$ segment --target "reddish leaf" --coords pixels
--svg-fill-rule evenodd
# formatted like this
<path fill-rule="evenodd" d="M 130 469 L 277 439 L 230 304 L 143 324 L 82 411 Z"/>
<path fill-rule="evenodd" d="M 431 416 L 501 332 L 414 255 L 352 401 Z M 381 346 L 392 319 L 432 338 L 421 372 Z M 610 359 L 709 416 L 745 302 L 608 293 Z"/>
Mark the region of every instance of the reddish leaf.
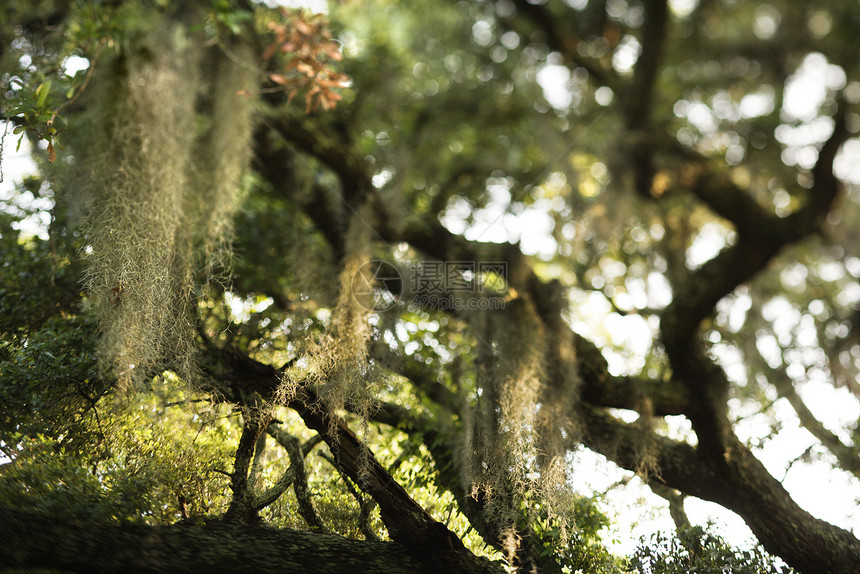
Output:
<path fill-rule="evenodd" d="M 270 73 L 268 76 L 270 80 L 279 85 L 285 85 L 291 83 L 288 77 L 280 74 Z"/>

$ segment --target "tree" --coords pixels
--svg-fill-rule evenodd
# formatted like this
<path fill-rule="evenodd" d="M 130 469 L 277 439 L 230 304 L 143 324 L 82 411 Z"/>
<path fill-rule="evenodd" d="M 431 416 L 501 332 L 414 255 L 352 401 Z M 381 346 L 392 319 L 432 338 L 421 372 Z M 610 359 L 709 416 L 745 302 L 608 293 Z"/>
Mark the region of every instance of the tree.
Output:
<path fill-rule="evenodd" d="M 807 403 L 814 388 L 858 409 L 858 218 L 856 161 L 860 75 L 853 39 L 860 17 L 853 2 L 833 0 L 812 7 L 783 2 L 566 1 L 378 2 L 335 4 L 325 18 L 237 0 L 137 2 L 10 2 L 1 20 L 5 98 L 3 114 L 20 137 L 42 146 L 39 174 L 19 186 L 20 201 L 2 214 L 0 444 L 6 457 L 0 491 L 0 557 L 16 567 L 100 570 L 187 571 L 226 564 L 235 569 L 500 572 L 631 571 L 782 568 L 758 551 L 742 555 L 688 522 L 682 506 L 686 495 L 714 502 L 742 516 L 765 550 L 800 572 L 854 572 L 860 564 L 860 542 L 852 532 L 810 515 L 760 460 L 762 445 L 797 423 L 812 437 L 803 458 L 860 479 L 855 420 L 830 421 Z M 631 558 L 611 556 L 598 537 L 607 520 L 594 499 L 571 489 L 572 453 L 585 448 L 636 474 L 668 503 L 679 532 L 671 544 L 646 544 Z M 45 236 L 21 233 L 30 196 L 50 199 Z M 612 324 L 643 330 L 651 340 L 642 352 Z M 822 81 L 805 99 L 797 91 L 815 73 Z"/>

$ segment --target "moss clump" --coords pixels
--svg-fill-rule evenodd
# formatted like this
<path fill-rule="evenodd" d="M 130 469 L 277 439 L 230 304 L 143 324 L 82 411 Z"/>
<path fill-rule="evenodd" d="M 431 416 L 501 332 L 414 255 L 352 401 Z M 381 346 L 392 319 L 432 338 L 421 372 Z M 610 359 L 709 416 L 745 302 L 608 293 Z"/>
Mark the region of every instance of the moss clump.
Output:
<path fill-rule="evenodd" d="M 205 51 L 201 39 L 189 34 L 186 28 L 155 15 L 156 23 L 131 36 L 110 65 L 100 69 L 101 79 L 93 88 L 88 124 L 102 129 L 79 140 L 74 153 L 74 176 L 87 184 L 73 184 L 66 199 L 83 207 L 86 224 L 87 291 L 102 330 L 99 362 L 127 389 L 138 387 L 156 372 L 170 369 L 189 379 L 194 377 L 194 331 L 191 310 L 200 287 L 217 275 L 214 270 L 227 268 L 232 218 L 240 198 L 241 178 L 249 160 L 258 82 L 249 49 L 240 47 L 228 56 L 223 52 Z"/>
<path fill-rule="evenodd" d="M 364 207 L 352 214 L 345 242 L 345 253 L 342 260 L 339 278 L 339 293 L 330 321 L 329 328 L 320 340 L 311 343 L 308 350 L 309 364 L 304 374 L 307 381 L 313 383 L 324 400 L 333 408 L 338 409 L 348 405 L 354 410 L 366 414 L 372 399 L 370 388 L 373 377 L 372 369 L 368 359 L 368 344 L 371 334 L 370 319 L 373 307 L 369 297 L 372 290 L 372 279 L 359 271 L 371 261 L 372 212 L 369 207 Z"/>

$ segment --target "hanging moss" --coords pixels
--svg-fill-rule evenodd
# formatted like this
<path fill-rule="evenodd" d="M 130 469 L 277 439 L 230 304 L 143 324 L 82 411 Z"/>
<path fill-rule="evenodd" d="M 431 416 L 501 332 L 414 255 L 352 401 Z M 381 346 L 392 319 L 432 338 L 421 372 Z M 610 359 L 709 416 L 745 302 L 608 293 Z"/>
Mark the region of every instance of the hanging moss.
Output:
<path fill-rule="evenodd" d="M 92 198 L 88 220 L 87 288 L 103 330 L 100 358 L 124 386 L 135 382 L 162 362 L 167 350 L 188 340 L 188 321 L 176 319 L 183 316 L 175 268 L 177 232 L 184 220 L 183 201 L 189 187 L 188 175 L 193 135 L 196 96 L 199 86 L 196 64 L 200 54 L 178 32 L 171 34 L 161 31 L 146 39 L 145 43 L 127 51 L 118 59 L 109 105 L 103 105 L 105 124 L 109 126 L 104 147 L 109 152 L 93 165 Z"/>
<path fill-rule="evenodd" d="M 368 266 L 371 257 L 372 213 L 369 207 L 365 207 L 352 214 L 346 236 L 345 249 L 339 276 L 339 294 L 331 316 L 328 331 L 318 340 L 312 341 L 308 346 L 308 364 L 301 376 L 316 386 L 322 398 L 333 408 L 337 409 L 349 404 L 351 408 L 365 413 L 372 399 L 369 386 L 372 377 L 368 360 L 368 344 L 371 334 L 370 318 L 373 307 L 370 295 L 372 288 L 372 278 L 359 271 Z M 292 383 L 289 377 L 281 390 L 284 400 L 290 396 Z"/>
<path fill-rule="evenodd" d="M 227 269 L 232 219 L 241 197 L 241 179 L 249 161 L 258 83 L 250 49 L 239 46 L 228 55 L 211 47 L 207 55 L 201 39 L 188 32 L 186 27 L 152 15 L 156 22 L 130 37 L 111 63 L 99 69 L 100 80 L 93 85 L 87 124 L 103 129 L 75 141 L 72 171 L 76 180 L 67 190 L 66 201 L 84 214 L 86 233 L 86 289 L 102 330 L 99 357 L 103 368 L 117 378 L 122 389 L 138 388 L 152 375 L 170 368 L 188 380 L 195 378 L 193 314 L 194 294 L 220 271 Z"/>
<path fill-rule="evenodd" d="M 558 329 L 546 325 L 529 296 L 520 296 L 506 302 L 503 310 L 474 314 L 471 323 L 477 341 L 476 358 L 477 392 L 475 398 L 462 415 L 464 423 L 463 464 L 466 489 L 476 498 L 486 502 L 486 510 L 501 527 L 499 535 L 514 554 L 519 543 L 519 525 L 536 520 L 552 524 L 559 529 L 559 535 L 564 541 L 574 525 L 575 497 L 569 487 L 569 466 L 565 457 L 576 435 L 576 430 L 569 422 L 574 412 L 577 393 L 576 358 L 572 340 L 559 340 Z"/>
<path fill-rule="evenodd" d="M 542 415 L 547 410 L 545 385 L 548 345 L 547 334 L 532 304 L 526 298 L 518 298 L 506 303 L 504 310 L 478 314 L 472 324 L 479 340 L 477 359 L 478 397 L 465 415 L 466 433 L 464 448 L 467 486 L 475 496 L 488 500 L 490 512 L 512 527 L 521 519 L 521 511 L 529 506 L 526 501 L 533 498 L 542 500 L 548 507 L 565 507 L 560 498 L 567 475 L 563 461 L 545 450 L 545 439 L 540 433 Z"/>
<path fill-rule="evenodd" d="M 237 42 L 228 52 L 214 51 L 204 63 L 208 69 L 206 75 L 211 79 L 203 96 L 208 97 L 206 115 L 210 125 L 200 139 L 193 167 L 196 193 L 188 195 L 185 209 L 193 221 L 190 254 L 196 261 L 187 271 L 203 270 L 203 279 L 209 281 L 223 277 L 230 268 L 234 215 L 243 198 L 242 179 L 252 155 L 254 122 L 253 118 L 258 100 L 259 73 L 254 66 L 254 55 L 249 45 Z"/>

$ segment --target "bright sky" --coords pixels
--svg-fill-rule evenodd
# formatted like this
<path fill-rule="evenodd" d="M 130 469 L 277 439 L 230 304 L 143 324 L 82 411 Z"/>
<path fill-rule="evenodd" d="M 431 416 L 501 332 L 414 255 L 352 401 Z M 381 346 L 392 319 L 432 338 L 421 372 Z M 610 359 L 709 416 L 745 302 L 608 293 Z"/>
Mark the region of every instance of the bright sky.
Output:
<path fill-rule="evenodd" d="M 265 0 L 265 3 L 271 6 L 283 6 L 289 8 L 302 8 L 307 9 L 315 13 L 328 13 L 328 0 Z"/>
<path fill-rule="evenodd" d="M 4 139 L 1 165 L 3 180 L 0 184 L 0 204 L 3 204 L 2 209 L 6 209 L 14 195 L 15 186 L 21 182 L 27 176 L 36 173 L 36 165 L 30 154 L 30 146 L 27 139 L 22 140 L 20 149 L 16 151 L 18 136 L 12 134 L 12 127 L 5 122 L 0 121 L 0 134 L 7 133 Z M 23 231 L 47 237 L 47 227 L 50 221 L 49 215 L 45 212 L 35 217 L 30 217 L 24 220 L 20 226 Z M 24 196 L 16 199 L 20 204 L 30 207 L 39 207 L 46 210 L 51 208 L 52 202 L 44 198 L 35 199 L 28 191 Z"/>

